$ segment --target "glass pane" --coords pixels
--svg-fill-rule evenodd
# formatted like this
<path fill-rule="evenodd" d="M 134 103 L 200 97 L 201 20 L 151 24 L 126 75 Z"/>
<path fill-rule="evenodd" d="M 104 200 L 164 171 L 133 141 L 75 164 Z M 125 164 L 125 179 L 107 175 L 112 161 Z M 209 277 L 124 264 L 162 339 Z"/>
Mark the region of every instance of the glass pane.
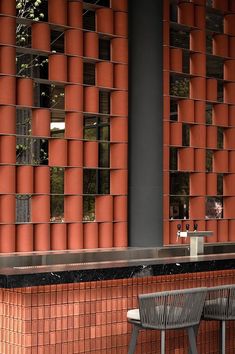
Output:
<path fill-rule="evenodd" d="M 110 131 L 109 126 L 101 126 L 99 129 L 99 140 L 104 140 L 109 141 L 110 139 Z"/>
<path fill-rule="evenodd" d="M 173 195 L 189 195 L 189 173 L 183 173 L 179 172 L 175 173 L 175 172 L 170 174 L 170 194 Z"/>
<path fill-rule="evenodd" d="M 171 5 L 170 3 L 170 21 L 175 22 L 179 21 L 178 20 L 178 8 L 176 4 L 172 3 Z"/>
<path fill-rule="evenodd" d="M 50 85 L 35 83 L 34 93 L 35 99 L 35 106 L 39 107 L 50 108 L 59 109 L 63 110 L 64 108 L 64 88 L 65 87 L 52 84 Z"/>
<path fill-rule="evenodd" d="M 31 135 L 31 119 L 32 113 L 31 109 L 17 109 L 16 112 L 16 134 L 19 135 L 27 135 L 27 136 Z"/>
<path fill-rule="evenodd" d="M 99 0 L 97 3 L 97 0 L 84 0 L 84 3 L 96 4 L 95 5 L 98 3 L 99 6 L 110 7 L 110 0 Z"/>
<path fill-rule="evenodd" d="M 106 39 L 99 38 L 99 59 L 106 60 L 110 60 L 110 40 Z"/>
<path fill-rule="evenodd" d="M 16 16 L 20 18 L 28 18 L 32 20 L 39 21 L 47 21 L 48 14 L 47 7 L 47 0 L 34 1 L 24 0 L 16 0 Z M 17 25 L 20 26 L 20 25 L 21 24 Z"/>
<path fill-rule="evenodd" d="M 182 48 L 189 49 L 189 32 L 188 32 L 181 30 L 173 28 L 171 28 L 170 31 L 170 46 L 178 47 Z"/>
<path fill-rule="evenodd" d="M 219 149 L 223 149 L 224 141 L 224 129 L 220 127 L 217 127 L 217 148 Z"/>
<path fill-rule="evenodd" d="M 24 223 L 32 221 L 31 220 L 31 196 L 25 195 L 16 195 L 16 222 L 20 222 Z"/>
<path fill-rule="evenodd" d="M 99 170 L 98 173 L 98 193 L 101 194 L 109 194 L 110 192 L 110 171 L 108 170 Z"/>
<path fill-rule="evenodd" d="M 183 51 L 183 72 L 185 73 L 189 73 L 190 69 L 189 70 L 190 66 L 190 57 L 189 52 L 185 51 Z"/>
<path fill-rule="evenodd" d="M 187 124 L 182 124 L 182 145 L 185 146 L 190 146 L 190 126 Z"/>
<path fill-rule="evenodd" d="M 213 56 L 207 56 L 206 61 L 206 72 L 208 77 L 218 78 L 219 79 L 223 79 L 223 60 L 219 58 L 211 57 Z"/>
<path fill-rule="evenodd" d="M 53 30 L 51 30 L 51 51 L 54 52 L 64 53 L 64 32 Z"/>
<path fill-rule="evenodd" d="M 85 10 L 83 12 L 83 28 L 86 30 L 95 31 L 95 11 Z"/>
<path fill-rule="evenodd" d="M 223 174 L 218 174 L 217 177 L 217 195 L 218 195 L 222 196 L 223 194 Z"/>
<path fill-rule="evenodd" d="M 213 108 L 212 104 L 206 104 L 206 124 L 212 124 L 212 108 Z"/>
<path fill-rule="evenodd" d="M 99 143 L 99 167 L 104 167 L 108 168 L 110 164 L 110 162 L 109 155 L 110 157 L 109 150 L 109 144 L 107 143 Z"/>
<path fill-rule="evenodd" d="M 95 85 L 95 64 L 93 63 L 84 63 L 83 66 L 83 83 L 87 85 Z"/>
<path fill-rule="evenodd" d="M 83 193 L 86 194 L 96 194 L 96 184 L 97 174 L 97 170 L 93 169 L 84 169 L 83 172 Z"/>
<path fill-rule="evenodd" d="M 96 117 L 91 117 L 85 116 L 84 119 L 84 139 L 89 140 L 97 140 L 97 136 L 98 132 L 97 125 L 98 118 Z"/>
<path fill-rule="evenodd" d="M 175 121 L 179 120 L 178 119 L 178 105 L 176 100 L 171 99 L 170 102 L 170 120 Z"/>
<path fill-rule="evenodd" d="M 94 221 L 95 219 L 95 197 L 91 196 L 87 196 L 83 197 L 83 220 L 86 221 Z"/>
<path fill-rule="evenodd" d="M 206 34 L 206 51 L 208 54 L 212 54 L 212 47 L 213 49 L 212 40 L 212 34 Z"/>
<path fill-rule="evenodd" d="M 224 88 L 223 83 L 224 82 L 219 80 L 217 83 L 217 89 L 218 87 L 217 95 L 217 99 L 219 102 L 223 102 Z"/>
<path fill-rule="evenodd" d="M 176 170 L 178 169 L 177 165 L 178 167 L 178 149 L 173 147 L 171 147 L 170 150 L 170 170 Z"/>
<path fill-rule="evenodd" d="M 189 198 L 187 197 L 170 197 L 170 218 L 173 219 L 188 219 L 189 215 Z"/>
<path fill-rule="evenodd" d="M 208 172 L 212 172 L 213 166 L 213 152 L 212 150 L 208 150 L 207 148 L 206 153 L 206 171 Z"/>
<path fill-rule="evenodd" d="M 189 79 L 182 76 L 175 75 L 171 75 L 170 80 L 170 95 L 174 96 L 183 97 L 189 97 Z"/>
<path fill-rule="evenodd" d="M 51 121 L 50 125 L 51 137 L 64 137 L 65 127 L 65 116 L 64 112 L 51 112 Z"/>
<path fill-rule="evenodd" d="M 110 112 L 110 92 L 104 91 L 99 91 L 99 112 L 103 114 L 109 114 Z"/>
<path fill-rule="evenodd" d="M 48 58 L 44 56 L 40 56 L 28 54 L 17 52 L 16 57 L 16 72 L 18 76 L 28 77 L 39 78 L 48 79 Z"/>
<path fill-rule="evenodd" d="M 50 221 L 53 222 L 63 222 L 64 220 L 64 196 L 52 195 L 51 194 L 50 203 L 51 216 Z"/>
<path fill-rule="evenodd" d="M 52 168 L 50 168 L 50 193 L 53 194 L 63 194 L 64 192 L 64 168 L 54 167 Z"/>
<path fill-rule="evenodd" d="M 207 11 L 206 18 L 206 28 L 214 32 L 224 33 L 223 32 L 223 16 L 217 13 L 208 13 Z"/>
<path fill-rule="evenodd" d="M 206 218 L 211 219 L 218 219 L 223 218 L 223 198 L 221 197 L 207 197 L 206 200 Z"/>

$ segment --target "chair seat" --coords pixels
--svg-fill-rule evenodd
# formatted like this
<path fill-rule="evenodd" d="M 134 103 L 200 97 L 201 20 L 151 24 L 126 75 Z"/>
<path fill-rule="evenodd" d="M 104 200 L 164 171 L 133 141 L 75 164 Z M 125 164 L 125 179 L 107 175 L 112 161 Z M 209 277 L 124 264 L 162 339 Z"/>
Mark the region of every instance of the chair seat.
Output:
<path fill-rule="evenodd" d="M 177 322 L 177 318 L 178 320 L 182 313 L 182 308 L 180 307 L 164 306 L 160 305 L 155 307 L 155 314 L 160 317 L 164 312 L 165 310 L 165 316 L 169 318 L 172 314 L 172 318 L 173 322 Z M 140 313 L 139 309 L 132 309 L 127 311 L 127 319 L 131 321 L 140 321 Z"/>
<path fill-rule="evenodd" d="M 226 298 L 221 298 L 206 300 L 204 305 L 203 318 L 209 318 L 213 319 L 224 320 L 228 319 L 228 317 L 234 318 L 235 314 L 235 303 L 230 304 L 229 313 L 228 312 L 228 299 Z"/>
<path fill-rule="evenodd" d="M 140 314 L 139 309 L 130 309 L 132 310 L 128 310 L 127 313 L 127 319 L 129 320 L 140 321 Z"/>

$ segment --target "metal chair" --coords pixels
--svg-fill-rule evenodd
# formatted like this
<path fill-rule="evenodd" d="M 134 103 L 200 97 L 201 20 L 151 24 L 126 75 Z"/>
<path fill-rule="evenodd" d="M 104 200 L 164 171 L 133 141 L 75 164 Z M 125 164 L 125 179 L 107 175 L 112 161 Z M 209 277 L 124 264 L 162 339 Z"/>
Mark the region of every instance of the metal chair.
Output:
<path fill-rule="evenodd" d="M 150 329 L 154 330 L 156 329 L 161 331 L 161 354 L 165 354 L 165 331 L 168 329 L 178 329 L 187 328 L 190 348 L 192 354 L 197 354 L 196 341 L 194 326 L 200 325 L 199 324 L 206 296 L 207 288 L 196 288 L 192 289 L 188 289 L 147 294 L 140 295 L 138 296 L 139 304 L 139 309 L 129 310 L 127 314 L 128 321 L 133 324 L 133 328 L 129 347 L 128 354 L 134 354 L 139 330 L 142 329 Z"/>
<path fill-rule="evenodd" d="M 225 354 L 226 350 L 226 321 L 235 319 L 235 285 L 223 285 L 225 286 L 220 286 L 209 288 L 208 287 L 208 291 L 203 311 L 202 320 L 216 320 L 220 321 L 220 353 Z"/>

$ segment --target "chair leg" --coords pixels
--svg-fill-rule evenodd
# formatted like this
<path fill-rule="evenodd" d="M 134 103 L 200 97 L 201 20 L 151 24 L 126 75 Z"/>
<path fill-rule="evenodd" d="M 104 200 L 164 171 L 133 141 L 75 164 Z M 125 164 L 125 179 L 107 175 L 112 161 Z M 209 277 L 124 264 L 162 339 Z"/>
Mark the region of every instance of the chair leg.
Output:
<path fill-rule="evenodd" d="M 199 328 L 199 325 L 197 325 L 193 327 L 194 332 L 195 336 L 195 340 L 196 340 Z M 188 354 L 192 354 L 191 348 L 189 348 Z"/>
<path fill-rule="evenodd" d="M 128 354 L 134 354 L 137 340 L 139 329 L 139 327 L 135 325 L 133 325 L 133 329 L 132 331 L 130 343 L 128 351 Z"/>
<path fill-rule="evenodd" d="M 219 351 L 221 354 L 225 354 L 226 350 L 226 322 L 224 321 L 220 321 L 220 351 Z"/>
<path fill-rule="evenodd" d="M 165 354 L 165 330 L 161 330 L 161 354 Z"/>
<path fill-rule="evenodd" d="M 198 354 L 197 348 L 196 345 L 196 339 L 194 329 L 193 327 L 188 327 L 187 332 L 188 330 L 188 334 L 189 340 L 190 350 L 192 354 Z"/>

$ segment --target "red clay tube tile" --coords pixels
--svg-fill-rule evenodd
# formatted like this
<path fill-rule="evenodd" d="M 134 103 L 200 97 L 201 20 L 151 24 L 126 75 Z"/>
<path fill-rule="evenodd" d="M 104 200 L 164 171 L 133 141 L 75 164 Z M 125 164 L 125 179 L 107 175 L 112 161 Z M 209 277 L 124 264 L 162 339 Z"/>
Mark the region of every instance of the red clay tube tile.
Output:
<path fill-rule="evenodd" d="M 48 224 L 35 224 L 34 227 L 34 250 L 37 251 L 46 251 L 50 250 L 50 225 Z"/>
<path fill-rule="evenodd" d="M 205 33 L 204 31 L 200 30 L 192 30 L 190 33 L 190 50 L 194 51 L 205 52 L 206 48 Z"/>
<path fill-rule="evenodd" d="M 114 64 L 114 86 L 115 88 L 123 90 L 127 90 L 128 88 L 128 67 L 127 65 L 119 64 Z"/>
<path fill-rule="evenodd" d="M 16 175 L 16 167 L 14 166 L 9 166 L 5 165 L 7 166 L 0 166 L 0 191 L 1 195 L 3 193 L 15 193 L 16 189 L 15 177 Z"/>
<path fill-rule="evenodd" d="M 84 223 L 83 227 L 84 237 L 84 248 L 87 249 L 94 248 L 98 248 L 99 245 L 98 240 L 98 223 L 94 222 L 90 222 L 92 223 Z"/>
<path fill-rule="evenodd" d="M 127 247 L 128 245 L 128 238 L 127 227 L 127 223 L 125 222 L 115 222 L 113 225 L 113 231 L 114 247 Z"/>
<path fill-rule="evenodd" d="M 223 56 L 226 57 L 228 56 L 228 40 L 230 38 L 226 35 L 222 34 L 216 34 L 213 36 L 212 45 L 212 49 L 213 55 Z"/>
<path fill-rule="evenodd" d="M 204 172 L 205 170 L 205 165 L 206 153 L 205 149 L 194 149 L 194 170 L 198 172 Z"/>
<path fill-rule="evenodd" d="M 235 151 L 229 151 L 228 155 L 229 161 L 228 160 L 229 166 L 228 166 L 229 168 L 229 172 L 231 173 L 235 173 Z"/>
<path fill-rule="evenodd" d="M 94 141 L 90 141 L 88 142 L 84 142 L 84 167 L 88 167 L 90 168 L 94 167 L 98 167 L 98 143 Z"/>
<path fill-rule="evenodd" d="M 218 103 L 213 105 L 212 116 L 212 120 L 214 125 L 219 126 L 228 126 L 228 105 L 222 103 Z"/>
<path fill-rule="evenodd" d="M 16 137 L 14 136 L 1 136 L 0 139 L 0 162 L 2 163 L 11 164 L 15 164 L 16 162 Z"/>
<path fill-rule="evenodd" d="M 16 108 L 11 106 L 0 106 L 0 114 L 1 118 L 0 123 L 0 129 L 1 133 L 6 134 L 15 134 L 16 132 Z"/>
<path fill-rule="evenodd" d="M 101 8 L 96 10 L 96 31 L 99 32 L 104 33 L 113 34 L 113 21 L 114 23 L 113 14 L 113 10 L 110 8 Z"/>
<path fill-rule="evenodd" d="M 127 170 L 111 170 L 110 173 L 110 194 L 117 195 L 126 195 L 127 193 Z"/>
<path fill-rule="evenodd" d="M 53 139 L 49 140 L 49 165 L 52 166 L 66 166 L 67 164 L 67 141 L 63 139 Z"/>
<path fill-rule="evenodd" d="M 235 187 L 234 180 L 235 174 L 228 174 L 224 176 L 223 181 L 224 182 L 223 187 L 223 195 L 226 196 L 235 196 Z"/>
<path fill-rule="evenodd" d="M 84 32 L 84 56 L 87 57 L 92 58 L 96 58 L 96 60 L 99 56 L 99 37 L 97 33 L 93 32 Z"/>
<path fill-rule="evenodd" d="M 189 26 L 194 26 L 194 5 L 193 3 L 183 2 L 185 3 L 180 3 L 178 6 L 178 19 L 179 23 Z"/>
<path fill-rule="evenodd" d="M 57 54 L 53 54 L 49 55 L 48 79 L 52 81 L 61 81 L 66 82 L 67 80 L 67 56 L 63 54 L 55 53 Z"/>
<path fill-rule="evenodd" d="M 170 145 L 175 146 L 182 146 L 182 123 L 180 122 L 174 122 L 170 124 Z"/>
<path fill-rule="evenodd" d="M 223 210 L 224 212 L 223 217 L 226 218 L 235 218 L 235 208 L 234 210 L 235 197 L 233 196 L 231 197 L 224 197 L 223 200 L 223 205 L 224 209 Z"/>
<path fill-rule="evenodd" d="M 213 149 L 217 148 L 217 127 L 213 126 L 207 126 L 206 129 L 206 144 L 207 148 L 209 148 Z"/>
<path fill-rule="evenodd" d="M 206 193 L 206 174 L 204 173 L 191 173 L 190 176 L 190 195 L 192 196 L 201 195 L 205 195 Z"/>
<path fill-rule="evenodd" d="M 31 45 L 33 49 L 37 49 L 43 51 L 50 51 L 50 27 L 48 23 L 42 22 L 44 23 L 32 23 L 31 27 L 32 35 L 32 43 Z"/>
<path fill-rule="evenodd" d="M 28 194 L 33 193 L 33 180 L 34 182 L 33 175 L 33 166 L 18 166 L 16 172 L 16 192 L 20 194 Z"/>
<path fill-rule="evenodd" d="M 51 249 L 54 250 L 66 250 L 67 248 L 67 236 L 66 229 L 67 225 L 63 223 L 59 223 L 61 224 L 51 224 Z"/>
<path fill-rule="evenodd" d="M 4 28 L 4 32 L 3 29 L 0 33 L 0 42 L 1 44 L 10 45 L 15 45 L 16 41 L 16 21 L 15 19 L 11 17 L 1 16 L 0 19 L 0 28 Z"/>
<path fill-rule="evenodd" d="M 229 14 L 224 16 L 224 33 L 227 34 L 234 36 L 235 34 L 234 22 L 235 20 L 235 14 Z"/>
<path fill-rule="evenodd" d="M 114 221 L 127 221 L 127 196 L 115 196 L 114 199 L 114 207 L 113 205 L 114 211 L 114 215 L 113 217 Z"/>
<path fill-rule="evenodd" d="M 193 100 L 187 99 L 183 99 L 178 101 L 178 118 L 180 122 L 194 122 L 194 106 L 195 102 Z"/>
<path fill-rule="evenodd" d="M 33 109 L 32 112 L 32 135 L 34 136 L 49 137 L 50 135 L 50 126 L 51 114 L 49 109 L 45 108 L 40 108 L 38 109 Z"/>
<path fill-rule="evenodd" d="M 81 168 L 67 168 L 65 169 L 64 178 L 64 194 L 67 194 L 78 195 L 83 193 L 83 169 Z"/>
<path fill-rule="evenodd" d="M 0 222 L 2 223 L 11 224 L 15 223 L 16 209 L 16 204 L 15 195 L 9 195 L 5 194 L 0 196 Z"/>
<path fill-rule="evenodd" d="M 98 113 L 99 111 L 99 89 L 96 87 L 85 87 L 84 90 L 84 111 L 87 112 L 94 113 Z"/>
<path fill-rule="evenodd" d="M 228 220 L 228 238 L 230 239 L 228 239 L 231 243 L 231 241 L 234 242 L 235 240 L 235 220 Z"/>
<path fill-rule="evenodd" d="M 228 60 L 224 61 L 224 80 L 226 80 L 235 81 L 235 60 Z"/>
<path fill-rule="evenodd" d="M 205 100 L 206 98 L 206 79 L 201 77 L 195 77 L 190 79 L 190 98 L 194 99 Z"/>
<path fill-rule="evenodd" d="M 65 196 L 64 201 L 64 218 L 66 222 L 75 222 L 82 221 L 83 217 L 83 203 L 82 196 Z"/>
<path fill-rule="evenodd" d="M 189 214 L 190 219 L 203 219 L 205 216 L 205 198 L 204 196 L 202 197 L 191 197 L 190 199 L 189 206 L 189 210 L 190 216 Z"/>
<path fill-rule="evenodd" d="M 78 249 L 82 249 L 84 248 L 83 239 L 83 224 L 81 223 L 69 223 L 71 224 L 67 224 L 68 238 L 68 249 L 72 249 L 73 250 Z"/>
<path fill-rule="evenodd" d="M 2 76 L 0 78 L 0 103 L 8 105 L 6 104 L 14 105 L 16 102 L 16 77 Z"/>
<path fill-rule="evenodd" d="M 1 59 L 0 66 L 0 70 L 1 74 L 11 75 L 15 75 L 16 73 L 16 62 L 15 64 L 16 56 L 16 50 L 14 47 L 2 46 L 0 48 L 0 55 Z"/>
<path fill-rule="evenodd" d="M 193 125 L 190 130 L 190 134 L 191 144 L 193 147 L 201 148 L 205 148 L 206 146 L 206 126 L 202 125 Z"/>
<path fill-rule="evenodd" d="M 0 225 L 0 252 L 3 253 L 8 253 L 15 252 L 16 250 L 16 248 L 15 225 Z"/>
<path fill-rule="evenodd" d="M 31 252 L 34 250 L 33 247 L 33 225 L 29 224 L 26 224 L 22 225 L 17 225 L 16 228 L 16 251 L 19 252 Z"/>
<path fill-rule="evenodd" d="M 127 142 L 128 140 L 128 120 L 126 117 L 122 118 L 118 117 L 117 118 L 113 117 L 111 117 L 110 128 L 110 141 L 115 142 Z"/>
<path fill-rule="evenodd" d="M 210 242 L 211 243 L 216 242 L 218 241 L 217 230 L 217 220 L 207 220 L 206 223 L 206 230 L 211 231 L 213 231 L 213 236 L 211 236 L 207 238 L 206 237 L 206 242 Z"/>
<path fill-rule="evenodd" d="M 76 29 L 70 29 L 65 31 L 65 54 L 82 56 L 83 54 L 83 34 L 82 30 Z"/>
<path fill-rule="evenodd" d="M 34 192 L 40 194 L 49 194 L 50 192 L 50 168 L 47 166 L 42 166 L 38 167 L 34 167 Z"/>
<path fill-rule="evenodd" d="M 33 195 L 31 201 L 31 208 L 32 212 L 31 221 L 37 223 L 45 223 L 50 221 L 50 197 L 47 195 Z"/>
<path fill-rule="evenodd" d="M 206 176 L 206 195 L 212 195 L 210 196 L 217 195 L 217 174 L 215 173 L 207 173 Z"/>
<path fill-rule="evenodd" d="M 183 52 L 181 48 L 170 48 L 170 69 L 171 71 L 182 72 L 183 66 Z"/>
<path fill-rule="evenodd" d="M 111 92 L 111 114 L 114 115 L 127 116 L 128 114 L 128 93 L 124 91 L 115 91 Z"/>
<path fill-rule="evenodd" d="M 114 144 L 110 144 L 110 167 L 113 168 L 127 169 L 128 165 L 128 148 L 127 144 L 123 144 L 115 143 Z"/>
<path fill-rule="evenodd" d="M 112 61 L 117 62 L 128 64 L 128 40 L 123 38 L 115 38 L 111 40 L 111 57 Z"/>
<path fill-rule="evenodd" d="M 187 148 L 180 148 L 178 152 L 178 167 L 180 171 L 193 171 L 194 169 L 194 152 L 193 148 L 189 147 Z"/>
<path fill-rule="evenodd" d="M 193 53 L 190 57 L 190 74 L 201 76 L 206 76 L 206 56 L 205 54 L 197 53 Z"/>
<path fill-rule="evenodd" d="M 233 82 L 226 82 L 224 85 L 224 102 L 226 103 L 230 103 L 234 104 L 235 102 L 235 83 Z"/>
<path fill-rule="evenodd" d="M 71 140 L 69 141 L 68 142 L 68 166 L 79 167 L 83 166 L 83 142 L 81 141 Z"/>
<path fill-rule="evenodd" d="M 195 18 L 194 19 L 195 23 L 195 27 L 197 27 L 201 29 L 204 29 L 206 26 L 206 10 L 204 6 L 195 6 L 194 9 L 194 14 Z"/>
<path fill-rule="evenodd" d="M 222 11 L 225 12 L 228 10 L 228 0 L 213 0 L 212 3 L 212 7 Z"/>
<path fill-rule="evenodd" d="M 68 111 L 83 111 L 83 87 L 79 85 L 73 85 L 75 84 L 71 85 L 66 85 L 65 88 L 65 110 Z"/>
<path fill-rule="evenodd" d="M 97 86 L 105 87 L 109 88 L 113 88 L 113 64 L 109 62 L 100 62 L 96 64 L 96 82 Z"/>
<path fill-rule="evenodd" d="M 61 25 L 67 25 L 67 1 L 65 0 L 48 0 L 48 22 Z"/>
<path fill-rule="evenodd" d="M 113 197 L 110 195 L 106 195 L 108 196 L 96 196 L 95 199 L 95 218 L 97 222 L 109 222 L 113 221 Z"/>
<path fill-rule="evenodd" d="M 72 27 L 82 28 L 83 26 L 83 5 L 81 1 L 71 1 L 67 3 L 68 9 L 68 25 Z"/>
<path fill-rule="evenodd" d="M 69 112 L 71 113 L 66 113 L 65 118 L 65 134 L 66 138 L 71 138 L 82 139 L 83 137 L 83 114 L 81 113 Z"/>
<path fill-rule="evenodd" d="M 114 14 L 114 34 L 120 36 L 127 37 L 128 35 L 128 14 L 124 12 L 115 11 Z"/>
<path fill-rule="evenodd" d="M 217 101 L 217 80 L 213 78 L 206 80 L 206 100 L 211 101 Z"/>
<path fill-rule="evenodd" d="M 235 37 L 230 36 L 229 38 L 228 51 L 228 56 L 232 58 L 235 58 Z"/>
<path fill-rule="evenodd" d="M 213 167 L 213 171 L 219 173 L 224 173 L 228 172 L 228 151 L 222 150 L 220 151 L 216 151 L 214 152 Z"/>
<path fill-rule="evenodd" d="M 83 62 L 81 58 L 77 57 L 70 57 L 72 56 L 68 57 L 68 81 L 74 83 L 83 83 Z"/>
<path fill-rule="evenodd" d="M 6 15 L 15 16 L 16 14 L 16 5 L 15 0 L 1 0 L 0 7 L 0 13 Z"/>
<path fill-rule="evenodd" d="M 234 150 L 235 148 L 235 138 L 234 140 L 235 132 L 235 128 L 227 128 L 224 132 L 224 147 L 225 149 Z"/>
<path fill-rule="evenodd" d="M 33 80 L 30 78 L 18 78 L 16 82 L 17 86 L 17 96 L 16 94 L 17 99 L 17 103 L 18 105 L 27 106 L 33 106 L 33 95 L 34 97 L 33 90 Z"/>
<path fill-rule="evenodd" d="M 99 248 L 109 248 L 113 247 L 113 223 L 111 222 L 105 222 L 103 223 L 99 223 L 98 228 L 98 244 Z"/>
<path fill-rule="evenodd" d="M 111 8 L 116 11 L 122 11 L 126 12 L 128 9 L 128 1 L 126 0 L 111 0 Z"/>

